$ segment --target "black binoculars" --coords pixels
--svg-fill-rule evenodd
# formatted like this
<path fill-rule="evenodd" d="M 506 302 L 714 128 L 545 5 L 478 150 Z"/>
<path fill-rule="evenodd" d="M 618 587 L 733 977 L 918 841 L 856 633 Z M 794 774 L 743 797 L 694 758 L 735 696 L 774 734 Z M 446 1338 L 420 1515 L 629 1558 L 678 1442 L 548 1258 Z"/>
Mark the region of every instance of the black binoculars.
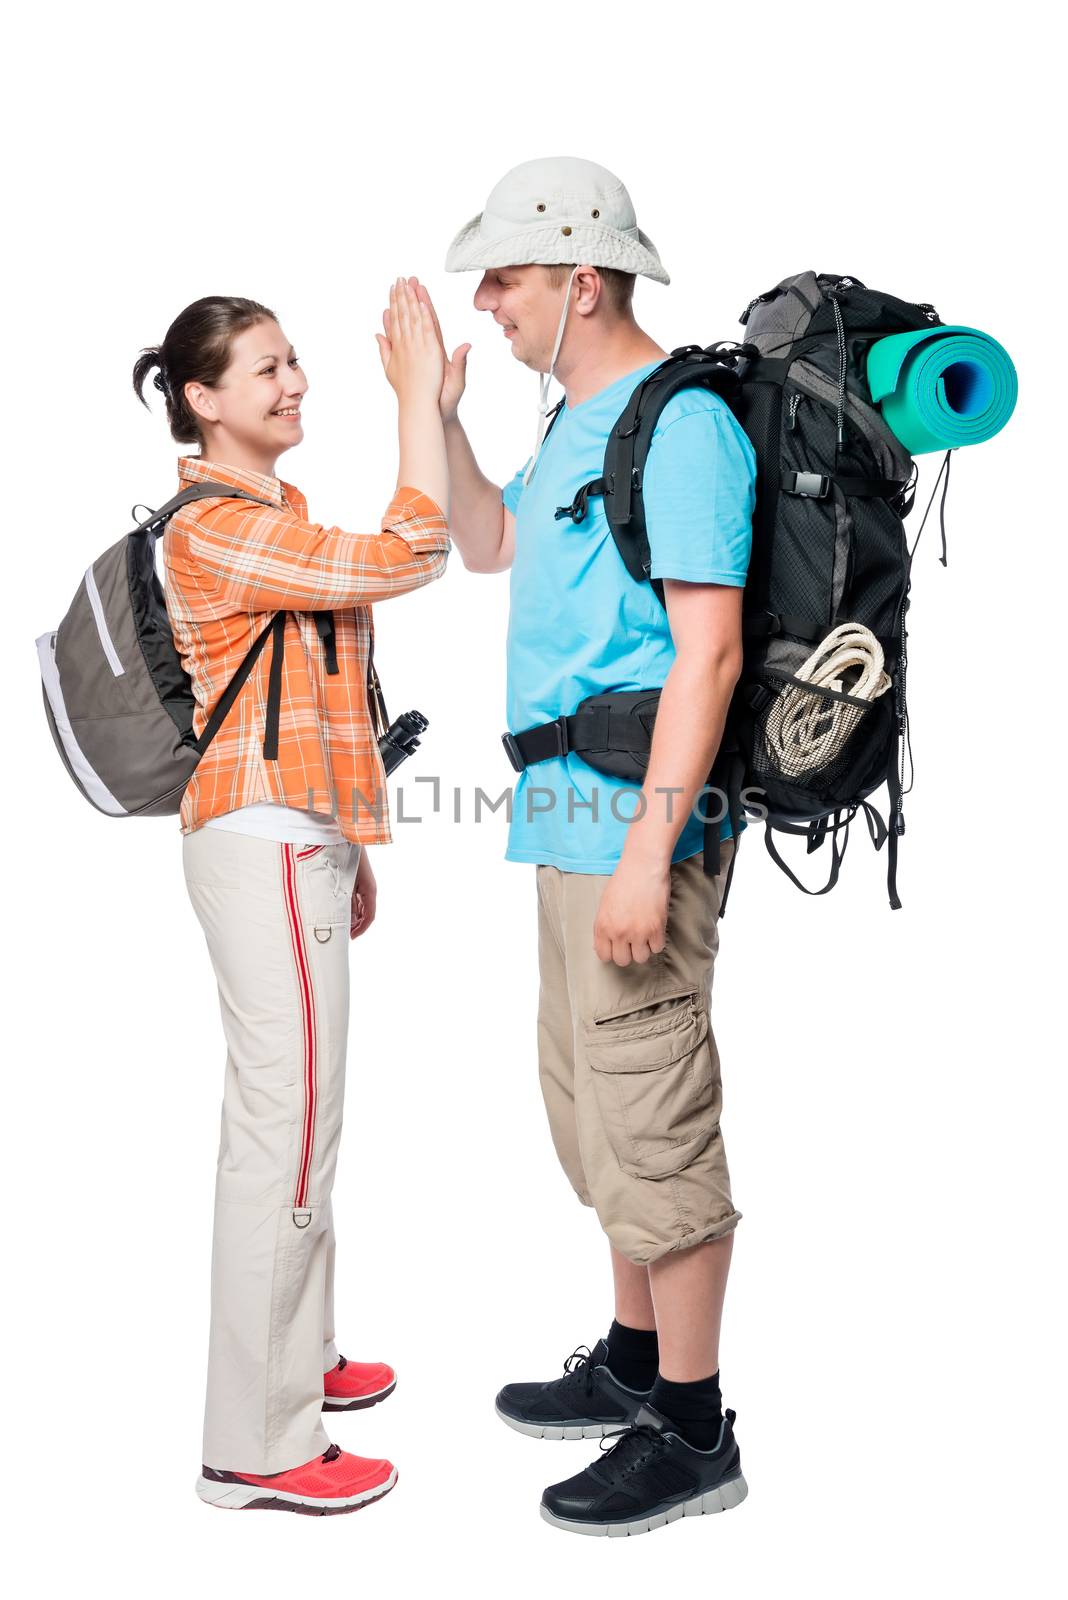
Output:
<path fill-rule="evenodd" d="M 429 726 L 428 719 L 415 709 L 399 716 L 379 739 L 379 750 L 387 777 L 418 747 L 421 736 Z"/>

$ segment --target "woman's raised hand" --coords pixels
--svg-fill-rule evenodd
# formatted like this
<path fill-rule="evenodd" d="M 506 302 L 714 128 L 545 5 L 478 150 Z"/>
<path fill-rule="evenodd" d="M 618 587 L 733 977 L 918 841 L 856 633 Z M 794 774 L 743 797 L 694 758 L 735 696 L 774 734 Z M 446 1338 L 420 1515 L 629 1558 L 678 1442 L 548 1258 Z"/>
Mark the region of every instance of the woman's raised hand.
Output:
<path fill-rule="evenodd" d="M 444 354 L 432 310 L 416 293 L 408 280 L 399 277 L 390 288 L 388 309 L 383 316 L 384 335 L 375 334 L 384 371 L 401 404 L 426 397 L 438 402 L 441 393 L 444 373 Z"/>
<path fill-rule="evenodd" d="M 443 422 L 449 422 L 456 418 L 458 406 L 466 387 L 466 361 L 472 345 L 465 343 L 458 347 L 450 358 L 446 352 L 437 315 L 428 291 L 416 276 L 411 276 L 406 281 L 408 286 L 415 294 L 419 302 L 429 313 L 441 353 L 443 365 L 443 379 L 439 399 L 440 409 Z M 388 308 L 383 314 L 383 325 L 386 339 L 379 338 L 380 347 L 388 345 L 391 335 L 391 312 Z"/>

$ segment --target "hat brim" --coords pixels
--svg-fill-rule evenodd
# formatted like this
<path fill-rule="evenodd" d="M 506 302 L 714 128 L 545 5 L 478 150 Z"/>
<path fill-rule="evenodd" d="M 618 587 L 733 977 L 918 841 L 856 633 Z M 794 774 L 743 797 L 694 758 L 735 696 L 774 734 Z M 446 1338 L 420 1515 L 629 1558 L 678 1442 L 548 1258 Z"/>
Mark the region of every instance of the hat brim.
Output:
<path fill-rule="evenodd" d="M 565 236 L 559 224 L 524 229 L 497 239 L 485 239 L 480 232 L 481 214 L 469 222 L 456 236 L 446 253 L 445 270 L 455 272 L 534 264 L 559 265 L 578 262 L 644 276 L 666 285 L 670 279 L 651 240 L 638 229 L 636 239 L 613 230 L 581 223 L 572 225 L 570 234 Z"/>

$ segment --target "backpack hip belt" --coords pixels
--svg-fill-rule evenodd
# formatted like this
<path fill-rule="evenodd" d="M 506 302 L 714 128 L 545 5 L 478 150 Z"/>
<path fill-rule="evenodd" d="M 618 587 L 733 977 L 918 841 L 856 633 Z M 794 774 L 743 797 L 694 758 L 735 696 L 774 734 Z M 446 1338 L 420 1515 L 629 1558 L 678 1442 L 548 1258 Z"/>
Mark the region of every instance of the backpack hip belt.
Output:
<path fill-rule="evenodd" d="M 532 726 L 515 734 L 506 731 L 501 740 L 510 764 L 517 774 L 542 761 L 575 753 L 596 769 L 616 777 L 641 779 L 648 761 L 652 726 L 660 696 L 660 688 L 594 695 L 581 702 L 575 713 Z M 625 758 L 613 762 L 612 756 Z"/>

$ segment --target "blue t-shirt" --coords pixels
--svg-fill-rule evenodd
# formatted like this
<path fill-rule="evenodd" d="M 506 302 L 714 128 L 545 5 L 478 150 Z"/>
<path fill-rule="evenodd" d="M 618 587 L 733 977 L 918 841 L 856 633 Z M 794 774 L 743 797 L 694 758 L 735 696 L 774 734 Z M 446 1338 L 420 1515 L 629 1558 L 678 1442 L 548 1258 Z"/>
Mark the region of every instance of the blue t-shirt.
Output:
<path fill-rule="evenodd" d="M 515 558 L 512 566 L 507 654 L 507 720 L 513 733 L 572 712 L 591 694 L 661 687 L 676 656 L 665 611 L 650 585 L 630 578 L 609 531 L 601 498 L 591 498 L 585 521 L 555 520 L 556 508 L 571 504 L 578 488 L 601 474 L 608 436 L 637 384 L 659 364 L 654 361 L 621 378 L 580 405 L 563 407 L 542 450 L 529 486 L 523 488 L 523 468 L 503 490 L 505 507 L 516 516 Z M 725 403 L 705 390 L 684 390 L 671 399 L 658 421 L 647 463 L 643 487 L 653 577 L 743 587 L 749 563 L 756 477 L 754 448 Z M 596 771 L 573 753 L 539 763 L 521 773 L 514 792 L 507 858 L 596 875 L 613 873 L 638 804 L 637 789 Z M 681 860 L 702 850 L 702 821 L 691 815 L 680 834 L 672 859 Z M 720 837 L 730 838 L 730 823 L 724 817 Z"/>

